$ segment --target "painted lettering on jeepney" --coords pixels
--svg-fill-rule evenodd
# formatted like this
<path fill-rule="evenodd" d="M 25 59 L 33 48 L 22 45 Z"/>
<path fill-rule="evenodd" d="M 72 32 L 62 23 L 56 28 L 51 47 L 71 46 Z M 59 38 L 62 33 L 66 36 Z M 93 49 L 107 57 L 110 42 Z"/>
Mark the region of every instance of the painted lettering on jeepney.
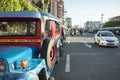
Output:
<path fill-rule="evenodd" d="M 0 39 L 0 42 L 41 42 L 41 40 L 39 39 L 29 40 L 31 39 Z"/>

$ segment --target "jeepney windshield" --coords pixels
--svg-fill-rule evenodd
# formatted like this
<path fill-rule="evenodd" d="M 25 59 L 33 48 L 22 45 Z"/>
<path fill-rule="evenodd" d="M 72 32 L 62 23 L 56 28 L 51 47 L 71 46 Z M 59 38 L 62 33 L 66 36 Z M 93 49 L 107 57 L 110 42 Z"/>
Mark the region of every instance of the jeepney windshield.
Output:
<path fill-rule="evenodd" d="M 36 34 L 36 21 L 23 21 L 19 20 L 17 21 L 0 21 L 0 36 L 35 36 Z"/>

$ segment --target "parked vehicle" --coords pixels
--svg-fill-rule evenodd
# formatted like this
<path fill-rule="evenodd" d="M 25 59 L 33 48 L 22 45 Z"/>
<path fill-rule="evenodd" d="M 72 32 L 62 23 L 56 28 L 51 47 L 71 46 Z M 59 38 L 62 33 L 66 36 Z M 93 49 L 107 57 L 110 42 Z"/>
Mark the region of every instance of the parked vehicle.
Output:
<path fill-rule="evenodd" d="M 115 35 L 120 35 L 120 27 L 114 27 L 113 30 L 112 30 Z"/>
<path fill-rule="evenodd" d="M 70 31 L 70 35 L 73 36 L 75 35 L 75 33 L 74 29 L 71 29 Z"/>
<path fill-rule="evenodd" d="M 119 41 L 117 37 L 110 31 L 104 31 L 106 30 L 102 31 L 98 31 L 95 35 L 95 38 L 94 39 L 95 43 L 99 44 L 101 46 L 111 46 L 118 47 L 119 45 Z"/>
<path fill-rule="evenodd" d="M 60 54 L 63 52 L 61 48 L 62 47 L 61 40 L 61 33 L 62 31 L 61 20 L 47 13 L 42 12 L 30 11 L 17 11 L 13 12 L 9 11 L 11 12 L 0 12 L 0 80 L 46 80 L 50 79 L 51 75 L 52 72 L 56 62 L 58 62 L 60 58 Z"/>

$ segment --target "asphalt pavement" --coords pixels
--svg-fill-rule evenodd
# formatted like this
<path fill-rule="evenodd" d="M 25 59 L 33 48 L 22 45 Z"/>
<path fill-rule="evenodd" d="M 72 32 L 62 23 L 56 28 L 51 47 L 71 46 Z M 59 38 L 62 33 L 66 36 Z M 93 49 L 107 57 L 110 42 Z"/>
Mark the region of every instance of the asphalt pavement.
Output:
<path fill-rule="evenodd" d="M 94 43 L 94 34 L 87 33 L 82 36 L 78 34 L 79 35 L 73 36 L 67 36 L 67 38 L 64 47 L 64 56 L 59 59 L 61 59 L 58 65 L 57 63 L 54 69 L 53 74 L 52 76 L 56 77 L 55 78 L 55 80 L 120 80 L 120 45 L 118 48 L 108 47 L 102 47 Z"/>

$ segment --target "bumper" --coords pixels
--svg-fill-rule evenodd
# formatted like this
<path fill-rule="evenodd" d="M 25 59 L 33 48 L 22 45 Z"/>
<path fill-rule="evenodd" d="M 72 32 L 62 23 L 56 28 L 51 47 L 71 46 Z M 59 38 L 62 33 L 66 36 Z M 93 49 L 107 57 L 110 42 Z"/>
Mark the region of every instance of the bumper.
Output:
<path fill-rule="evenodd" d="M 105 46 L 109 46 L 118 47 L 119 46 L 119 42 L 110 42 L 112 43 L 102 41 L 100 44 L 100 45 Z"/>
<path fill-rule="evenodd" d="M 32 73 L 1 73 L 0 76 L 0 80 L 39 80 L 37 75 L 36 75 Z"/>

